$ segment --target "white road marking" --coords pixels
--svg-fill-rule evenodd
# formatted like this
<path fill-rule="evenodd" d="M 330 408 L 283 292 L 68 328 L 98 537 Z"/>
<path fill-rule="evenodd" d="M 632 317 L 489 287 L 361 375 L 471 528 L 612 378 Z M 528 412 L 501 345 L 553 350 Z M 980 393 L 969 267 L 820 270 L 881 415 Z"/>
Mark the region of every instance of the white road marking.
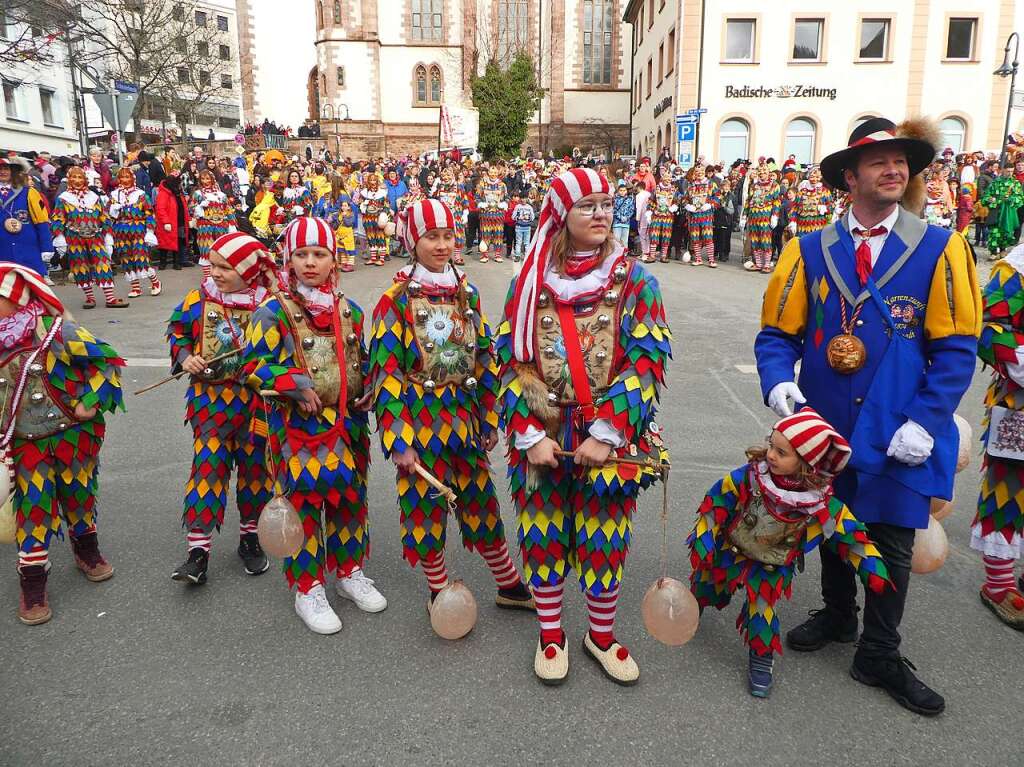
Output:
<path fill-rule="evenodd" d="M 730 397 L 741 409 L 747 413 L 754 422 L 761 429 L 767 428 L 766 424 L 754 413 L 723 379 L 717 372 L 711 370 L 711 374 L 727 393 Z"/>
<path fill-rule="evenodd" d="M 170 368 L 170 361 L 166 358 L 127 358 L 126 363 L 128 367 Z"/>
<path fill-rule="evenodd" d="M 734 366 L 740 373 L 749 374 L 756 374 L 757 370 L 756 365 L 742 365 L 738 364 Z"/>

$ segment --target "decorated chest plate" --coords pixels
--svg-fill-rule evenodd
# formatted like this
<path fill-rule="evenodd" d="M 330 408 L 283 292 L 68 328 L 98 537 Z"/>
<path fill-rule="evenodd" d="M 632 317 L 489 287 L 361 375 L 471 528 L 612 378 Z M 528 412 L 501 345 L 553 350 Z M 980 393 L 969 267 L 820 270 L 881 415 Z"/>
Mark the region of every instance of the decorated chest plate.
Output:
<path fill-rule="evenodd" d="M 341 389 L 341 365 L 347 365 L 345 372 L 347 400 L 359 399 L 364 391 L 358 336 L 354 332 L 351 309 L 342 297 L 339 327 L 343 349 L 339 350 L 333 332 L 320 332 L 314 329 L 299 306 L 292 302 L 288 302 L 291 323 L 298 340 L 297 353 L 300 364 L 308 373 L 313 382 L 315 392 L 325 405 L 339 402 Z"/>
<path fill-rule="evenodd" d="M 674 203 L 675 193 L 675 189 L 671 188 L 667 189 L 662 188 L 658 188 L 655 193 L 655 208 L 658 213 L 666 214 L 670 212 L 670 206 Z"/>
<path fill-rule="evenodd" d="M 251 316 L 251 310 L 234 307 L 225 307 L 207 300 L 205 304 L 203 316 L 200 355 L 208 361 L 233 349 L 243 349 L 245 332 Z M 242 354 L 212 363 L 208 369 L 212 372 L 206 377 L 212 381 L 219 381 L 235 377 L 242 363 Z"/>
<path fill-rule="evenodd" d="M 620 266 L 615 269 L 615 281 L 602 297 L 592 303 L 574 308 L 574 321 L 579 339 L 582 358 L 592 397 L 595 401 L 606 392 L 612 379 L 612 366 L 614 361 L 621 313 L 621 283 L 626 277 L 626 267 Z M 536 323 L 538 362 L 541 375 L 551 395 L 562 405 L 578 402 L 578 395 L 572 377 L 564 338 L 556 305 L 550 293 L 545 290 L 538 296 Z"/>
<path fill-rule="evenodd" d="M 409 295 L 409 305 L 414 321 L 414 333 L 422 368 L 409 375 L 413 380 L 428 388 L 439 388 L 448 384 L 460 386 L 471 382 L 476 363 L 476 345 L 478 314 L 471 309 L 462 310 L 454 296 Z M 433 382 L 431 386 L 426 386 L 427 382 Z"/>
<path fill-rule="evenodd" d="M 504 183 L 484 183 L 482 187 L 484 198 L 484 202 L 491 207 L 495 207 L 504 200 L 505 194 L 505 188 Z"/>
<path fill-rule="evenodd" d="M 786 565 L 792 551 L 802 540 L 809 517 L 797 514 L 790 522 L 770 513 L 759 490 L 754 490 L 744 512 L 734 522 L 727 534 L 730 546 L 748 557 L 768 565 Z"/>
<path fill-rule="evenodd" d="M 43 353 L 29 366 L 25 380 L 26 384 L 15 419 L 15 436 L 24 439 L 41 439 L 65 430 L 74 422 L 69 409 L 59 399 L 56 391 L 47 383 L 45 367 L 41 361 L 47 355 Z M 3 422 L 2 427 L 5 432 L 10 422 L 10 402 L 32 350 L 26 350 L 16 354 L 0 367 L 0 400 L 2 404 Z"/>

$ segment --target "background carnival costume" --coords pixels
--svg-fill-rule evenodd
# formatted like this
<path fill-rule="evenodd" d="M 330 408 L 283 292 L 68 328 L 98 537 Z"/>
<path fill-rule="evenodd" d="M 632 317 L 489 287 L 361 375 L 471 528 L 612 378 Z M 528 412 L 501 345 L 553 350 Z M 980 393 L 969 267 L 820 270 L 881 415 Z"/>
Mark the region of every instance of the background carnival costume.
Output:
<path fill-rule="evenodd" d="M 519 515 L 519 538 L 526 578 L 534 591 L 541 628 L 534 670 L 546 683 L 560 683 L 567 671 L 567 655 L 560 620 L 564 578 L 574 568 L 587 601 L 591 628 L 584 640 L 584 648 L 613 680 L 626 684 L 636 682 L 640 672 L 628 651 L 614 639 L 613 624 L 637 494 L 653 481 L 653 472 L 619 464 L 584 469 L 563 458 L 553 467 L 531 465 L 526 452 L 549 437 L 563 450 L 574 451 L 591 437 L 614 447 L 614 454 L 648 454 L 660 459 L 660 440 L 649 433 L 670 350 L 670 336 L 657 282 L 641 265 L 627 261 L 623 248 L 610 235 L 611 214 L 594 205 L 591 217 L 599 213 L 608 219 L 608 238 L 595 253 L 569 253 L 565 266 L 556 263 L 552 250 L 574 205 L 591 194 L 610 195 L 607 181 L 591 170 L 575 169 L 555 179 L 545 199 L 536 233 L 523 269 L 511 288 L 496 346 L 501 368 L 503 414 L 510 441 L 509 471 L 511 492 Z"/>
<path fill-rule="evenodd" d="M 297 587 L 296 611 L 313 632 L 334 634 L 342 625 L 327 602 L 324 587 L 328 571 L 338 576 L 337 591 L 367 611 L 380 611 L 388 604 L 361 571 L 369 550 L 366 496 L 366 474 L 369 462 L 369 427 L 366 412 L 353 405 L 363 397 L 367 355 L 363 343 L 363 312 L 357 304 L 338 291 L 333 270 L 323 285 L 305 285 L 290 261 L 296 251 L 312 248 L 328 251 L 333 264 L 336 243 L 327 223 L 315 218 L 299 218 L 286 229 L 284 248 L 286 291 L 276 291 L 254 312 L 246 335 L 245 370 L 248 385 L 267 396 L 271 455 L 274 459 L 276 482 L 300 515 L 307 539 L 297 554 L 283 561 L 289 587 Z M 319 413 L 305 414 L 296 403 L 311 389 L 323 404 Z"/>
<path fill-rule="evenodd" d="M 405 245 L 414 262 L 400 271 L 376 306 L 370 350 L 370 376 L 384 455 L 411 451 L 430 473 L 457 492 L 457 514 L 463 546 L 482 555 L 499 589 L 496 603 L 502 607 L 533 607 L 531 597 L 509 555 L 498 502 L 490 473 L 487 443 L 495 444 L 499 425 L 497 402 L 499 383 L 491 341 L 491 331 L 482 311 L 479 292 L 448 263 L 440 273 L 429 270 L 416 256 L 417 241 L 432 229 L 455 229 L 454 213 L 439 200 L 424 200 L 406 208 Z M 422 564 L 432 596 L 449 583 L 444 556 L 447 528 L 447 505 L 422 477 L 399 468 L 397 483 L 403 538 L 403 555 L 410 565 Z"/>
<path fill-rule="evenodd" d="M 643 261 L 652 262 L 656 259 L 661 262 L 667 262 L 672 230 L 673 221 L 678 209 L 679 197 L 676 187 L 665 168 L 648 204 L 648 209 L 651 214 L 649 226 L 650 254 Z"/>
<path fill-rule="evenodd" d="M 821 230 L 829 223 L 833 202 L 832 192 L 822 182 L 820 169 L 814 168 L 809 171 L 807 179 L 798 185 L 796 195 L 790 213 L 788 225 L 793 234 L 800 236 Z"/>
<path fill-rule="evenodd" d="M 130 287 L 128 298 L 141 296 L 141 280 L 146 277 L 150 282 L 152 296 L 160 295 L 162 287 L 150 260 L 150 248 L 157 245 L 155 214 L 145 191 L 136 186 L 135 174 L 128 168 L 123 168 L 116 173 L 118 185 L 112 192 L 107 205 L 107 215 L 111 222 L 113 243 L 112 258 L 123 270 Z"/>
<path fill-rule="evenodd" d="M 227 195 L 217 187 L 215 175 L 211 171 L 206 170 L 199 172 L 199 188 L 192 193 L 190 200 L 190 221 L 196 232 L 196 245 L 204 279 L 210 276 L 209 259 L 208 255 L 213 242 L 223 235 L 235 230 L 234 222 L 235 210 Z"/>
<path fill-rule="evenodd" d="M 112 577 L 113 569 L 99 551 L 97 533 L 98 456 L 105 433 L 104 413 L 123 407 L 119 370 L 125 363 L 112 348 L 67 317 L 60 301 L 35 272 L 11 263 L 0 263 L 0 304 L 7 313 L 0 321 L 0 375 L 3 400 L 2 446 L 13 464 L 13 501 L 21 594 L 18 615 L 21 622 L 32 625 L 47 622 L 52 615 L 47 596 L 48 554 L 54 535 L 62 536 L 62 520 L 66 524 L 77 566 L 90 581 L 99 582 Z"/>
<path fill-rule="evenodd" d="M 745 227 L 749 238 L 752 259 L 744 263 L 744 268 L 751 271 L 771 272 L 773 267 L 773 254 L 772 233 L 776 226 L 781 212 L 781 194 L 779 185 L 773 180 L 768 164 L 761 164 L 754 172 L 744 204 L 741 220 L 741 228 Z"/>
<path fill-rule="evenodd" d="M 205 583 L 213 532 L 222 528 L 232 473 L 236 474 L 236 502 L 240 517 L 238 553 L 250 575 L 263 573 L 269 565 L 257 539 L 257 525 L 261 511 L 273 493 L 273 482 L 266 465 L 266 421 L 261 397 L 245 386 L 242 368 L 245 335 L 252 313 L 268 296 L 265 273 L 274 269 L 273 258 L 259 241 L 241 232 L 225 234 L 215 241 L 209 253 L 226 261 L 244 282 L 241 290 L 229 292 L 219 288 L 213 276 L 204 279 L 199 288 L 189 292 L 170 316 L 167 333 L 174 373 L 181 371 L 191 358 L 200 357 L 204 368 L 200 375 L 191 375 L 186 397 L 186 421 L 193 430 L 193 460 L 185 492 L 182 522 L 189 552 L 185 563 L 174 571 L 172 579 L 198 584 Z M 236 348 L 238 355 L 215 362 L 209 361 Z"/>
<path fill-rule="evenodd" d="M 486 247 L 481 248 L 480 263 L 488 262 L 491 253 L 496 262 L 502 262 L 504 249 L 503 231 L 505 211 L 508 207 L 508 191 L 501 177 L 502 166 L 493 162 L 488 169 L 488 175 L 479 182 L 476 189 L 476 199 L 479 210 L 480 224 L 480 243 Z"/>
<path fill-rule="evenodd" d="M 690 172 L 690 179 L 686 191 L 685 201 L 692 259 L 691 263 L 701 265 L 706 255 L 710 267 L 717 267 L 714 248 L 714 221 L 715 209 L 719 204 L 715 190 L 706 174 L 703 162 L 699 161 Z"/>

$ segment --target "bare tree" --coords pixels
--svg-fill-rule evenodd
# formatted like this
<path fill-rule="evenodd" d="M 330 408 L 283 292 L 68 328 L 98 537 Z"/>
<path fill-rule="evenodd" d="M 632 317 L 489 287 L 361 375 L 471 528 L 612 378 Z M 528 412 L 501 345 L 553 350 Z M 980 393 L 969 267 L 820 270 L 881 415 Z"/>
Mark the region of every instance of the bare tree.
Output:
<path fill-rule="evenodd" d="M 73 13 L 68 4 L 59 0 L 3 0 L 0 4 L 0 28 L 4 33 L 0 38 L 0 67 L 6 68 L 29 64 L 45 65 L 54 61 L 63 43 L 61 35 Z"/>

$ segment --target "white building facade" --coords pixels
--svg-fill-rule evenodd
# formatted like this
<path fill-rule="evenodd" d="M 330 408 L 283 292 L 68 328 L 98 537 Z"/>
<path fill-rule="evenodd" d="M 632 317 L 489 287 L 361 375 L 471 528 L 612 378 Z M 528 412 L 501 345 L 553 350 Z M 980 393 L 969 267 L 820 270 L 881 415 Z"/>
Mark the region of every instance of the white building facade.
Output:
<path fill-rule="evenodd" d="M 958 151 L 981 149 L 999 151 L 1009 96 L 1010 79 L 994 76 L 1010 33 L 1021 27 L 1024 2 L 1013 0 L 976 0 L 971 5 L 952 0 L 857 0 L 845 4 L 807 0 L 784 0 L 768 5 L 747 0 L 723 0 L 707 4 L 695 0 L 633 0 L 625 16 L 634 25 L 647 24 L 647 39 L 634 52 L 634 98 L 631 133 L 634 151 L 652 155 L 666 146 L 674 157 L 703 155 L 710 161 L 730 163 L 737 158 L 773 157 L 779 161 L 793 153 L 801 163 L 815 162 L 845 143 L 856 124 L 870 116 L 885 116 L 898 121 L 910 116 L 929 115 L 940 122 L 944 145 Z M 678 143 L 673 115 L 703 109 L 694 143 Z M 655 72 L 663 40 L 666 56 L 671 56 L 672 81 L 638 82 L 653 54 Z M 1010 130 L 1019 129 L 1024 111 L 1013 110 Z M 670 99 L 671 110 L 654 115 L 655 108 Z M 653 26 L 648 14 L 657 5 Z"/>

